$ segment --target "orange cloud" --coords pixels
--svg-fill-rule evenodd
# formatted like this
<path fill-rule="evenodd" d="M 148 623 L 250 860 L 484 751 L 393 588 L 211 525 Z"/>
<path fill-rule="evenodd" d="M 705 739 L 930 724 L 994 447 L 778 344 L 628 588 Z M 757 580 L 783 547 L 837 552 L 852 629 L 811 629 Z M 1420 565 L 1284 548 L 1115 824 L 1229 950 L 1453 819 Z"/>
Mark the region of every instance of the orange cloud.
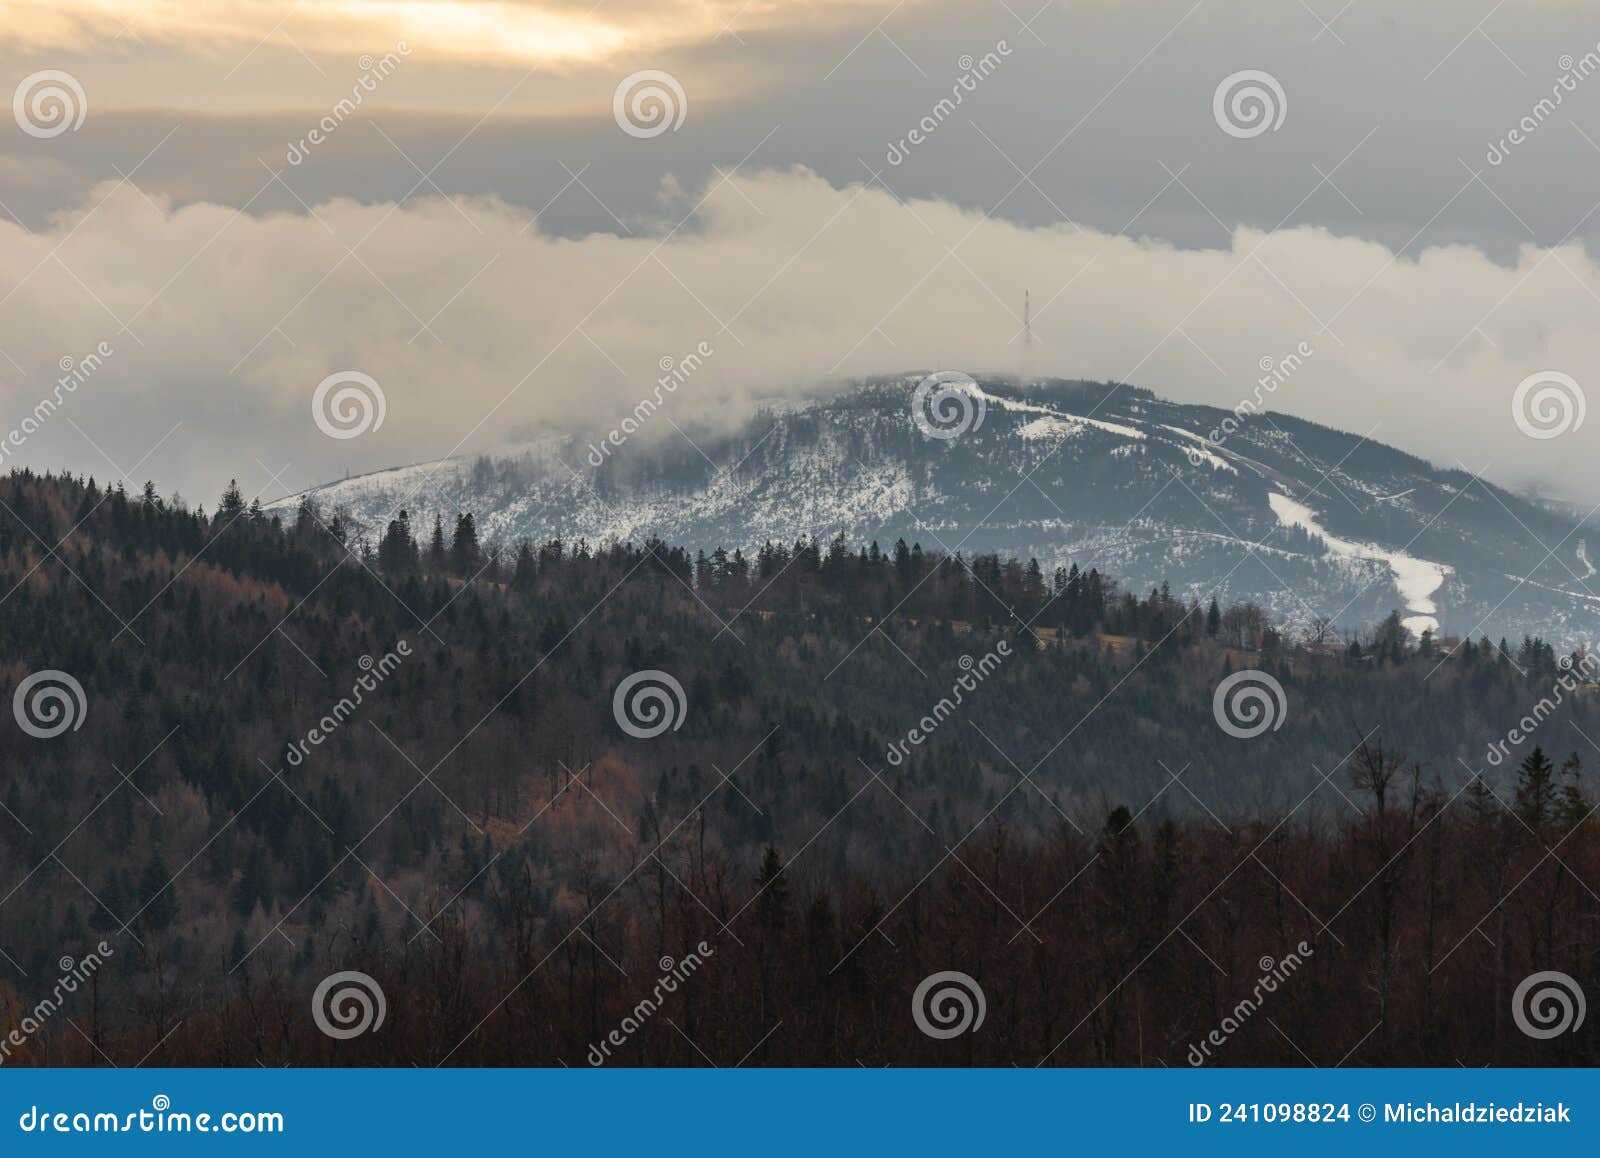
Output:
<path fill-rule="evenodd" d="M 309 55 L 359 53 L 405 41 L 425 58 L 526 66 L 558 66 L 600 61 L 626 50 L 662 49 L 711 41 L 730 31 L 764 30 L 795 25 L 822 26 L 891 7 L 882 0 L 815 0 L 802 8 L 769 0 L 619 0 L 599 5 L 586 0 L 308 0 L 287 4 L 280 0 L 11 0 L 0 45 L 31 51 L 52 51 L 137 53 L 141 46 L 173 47 L 206 55 L 249 52 L 261 45 L 292 46 Z"/>

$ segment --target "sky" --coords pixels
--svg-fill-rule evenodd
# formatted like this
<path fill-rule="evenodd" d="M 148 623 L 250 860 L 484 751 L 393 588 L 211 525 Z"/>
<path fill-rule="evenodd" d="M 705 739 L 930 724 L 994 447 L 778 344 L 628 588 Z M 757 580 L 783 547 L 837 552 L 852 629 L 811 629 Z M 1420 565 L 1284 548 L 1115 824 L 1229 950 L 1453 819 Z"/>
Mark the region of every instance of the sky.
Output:
<path fill-rule="evenodd" d="M 818 396 L 862 375 L 938 369 L 1130 381 L 1171 399 L 1231 407 L 1257 393 L 1262 362 L 1311 349 L 1270 405 L 1587 508 L 1600 500 L 1600 417 L 1583 422 L 1600 344 L 1600 3 L 1552 0 L 827 0 L 788 4 L 761 0 L 318 0 L 0 0 L 0 89 L 14 92 L 11 119 L 0 118 L 0 467 L 69 468 L 211 504 L 230 476 L 263 500 L 350 473 L 459 454 L 516 452 L 551 432 L 615 427 L 686 355 L 707 348 L 669 407 L 684 432 L 730 425 L 770 401 Z M 1024 293 L 1032 299 L 1034 343 L 1020 341 Z"/>

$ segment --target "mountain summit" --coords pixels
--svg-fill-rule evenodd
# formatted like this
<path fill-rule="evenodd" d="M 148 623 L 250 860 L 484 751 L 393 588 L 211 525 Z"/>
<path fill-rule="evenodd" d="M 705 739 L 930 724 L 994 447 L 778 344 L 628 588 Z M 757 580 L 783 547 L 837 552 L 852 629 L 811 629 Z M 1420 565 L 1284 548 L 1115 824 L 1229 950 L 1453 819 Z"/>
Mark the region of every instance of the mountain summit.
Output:
<path fill-rule="evenodd" d="M 1577 521 L 1459 470 L 1446 470 L 1369 439 L 1274 412 L 1243 413 L 1164 401 L 1147 390 L 1118 384 L 1060 380 L 973 379 L 949 373 L 870 380 L 828 400 L 760 412 L 733 435 L 674 429 L 670 404 L 638 421 L 635 435 L 574 433 L 518 457 L 443 460 L 349 478 L 282 499 L 273 506 L 291 509 L 306 498 L 344 513 L 372 543 L 402 508 L 421 535 L 437 516 L 449 527 L 459 512 L 472 512 L 484 541 L 659 539 L 709 550 L 805 537 L 918 542 L 929 550 L 1037 558 L 1046 569 L 1071 562 L 1116 574 L 1138 589 L 1169 583 L 1176 595 L 1254 602 L 1303 633 L 1369 624 L 1396 610 L 1414 635 L 1539 635 L 1568 646 L 1600 637 L 1600 589 Z"/>

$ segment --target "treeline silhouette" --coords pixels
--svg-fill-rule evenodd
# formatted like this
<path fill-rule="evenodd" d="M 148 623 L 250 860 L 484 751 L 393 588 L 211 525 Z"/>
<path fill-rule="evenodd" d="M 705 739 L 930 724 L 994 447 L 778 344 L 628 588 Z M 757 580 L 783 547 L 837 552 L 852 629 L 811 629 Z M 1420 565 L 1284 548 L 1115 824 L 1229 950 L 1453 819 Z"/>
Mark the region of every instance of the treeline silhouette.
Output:
<path fill-rule="evenodd" d="M 1600 732 L 1585 667 L 1546 644 L 1409 640 L 1397 617 L 1346 640 L 1319 624 L 1285 634 L 1255 609 L 1156 590 L 1138 597 L 1095 570 L 814 540 L 706 555 L 663 544 L 480 543 L 471 515 L 418 531 L 400 512 L 370 544 L 345 517 L 307 502 L 285 519 L 229 490 L 211 513 L 82 479 L 17 472 L 0 480 L 0 697 L 10 700 L 30 673 L 63 672 L 84 689 L 80 725 L 44 739 L 19 726 L 0 729 L 0 1035 L 25 1022 L 67 958 L 110 945 L 106 967 L 7 1055 L 7 1064 L 584 1064 L 590 1047 L 633 1018 L 609 1064 L 1185 1064 L 1188 1048 L 1232 1015 L 1221 1064 L 1557 1064 L 1593 1060 L 1592 1034 L 1540 1042 L 1515 1029 L 1510 993 L 1531 972 L 1554 968 L 1588 984 L 1596 974 L 1595 823 L 1580 745 Z M 316 984 L 341 969 L 369 973 L 387 998 L 383 1027 L 348 1042 L 324 1035 L 310 1014 Z M 987 996 L 983 1027 L 948 1041 L 925 1036 L 910 1013 L 918 982 L 945 969 L 971 974 Z M 1217 726 L 1211 696 L 1221 678 L 1248 665 L 1273 677 L 1287 695 L 1282 727 L 1242 741 Z M 651 739 L 623 728 L 615 690 L 639 671 L 665 672 L 683 689 L 681 716 Z M 1557 760 L 1527 741 L 1502 768 L 1483 757 L 1565 675 L 1570 685 L 1535 726 Z M 1267 956 L 1278 961 L 1305 941 L 1306 962 L 1257 1012 L 1236 1017 Z M 706 942 L 705 963 L 657 1009 L 638 1009 L 664 969 Z M 885 756 L 915 730 L 902 763 Z"/>

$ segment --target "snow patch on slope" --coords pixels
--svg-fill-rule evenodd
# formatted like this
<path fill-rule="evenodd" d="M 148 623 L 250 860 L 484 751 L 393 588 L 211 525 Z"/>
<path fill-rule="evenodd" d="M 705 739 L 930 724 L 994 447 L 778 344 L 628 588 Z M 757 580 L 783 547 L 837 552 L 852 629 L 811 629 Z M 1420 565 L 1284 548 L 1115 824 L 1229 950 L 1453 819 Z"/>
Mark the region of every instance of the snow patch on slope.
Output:
<path fill-rule="evenodd" d="M 1045 415 L 1027 423 L 1018 429 L 1019 435 L 1027 440 L 1072 437 L 1091 427 L 1117 436 L 1134 440 L 1143 440 L 1147 437 L 1145 433 L 1130 426 L 1053 411 L 1038 407 L 1025 407 L 1007 403 L 1004 408 L 1013 410 L 1022 409 L 1026 412 L 1037 412 Z"/>
<path fill-rule="evenodd" d="M 1016 413 L 1041 415 L 1041 419 L 1025 424 L 1018 432 L 1026 439 L 1074 436 L 1088 426 L 1123 438 L 1142 440 L 1147 438 L 1145 432 L 1128 425 L 1076 415 L 1045 406 L 1002 397 L 986 392 L 974 382 L 953 382 L 949 384 L 984 402 L 985 406 Z"/>
<path fill-rule="evenodd" d="M 1185 455 L 1197 466 L 1204 463 L 1214 468 L 1238 475 L 1239 471 L 1233 464 L 1227 461 L 1214 451 L 1210 440 L 1185 429 L 1161 423 L 1161 429 L 1181 436 L 1195 444 L 1184 448 Z"/>
<path fill-rule="evenodd" d="M 1425 630 L 1438 631 L 1437 606 L 1433 597 L 1452 571 L 1450 567 L 1376 545 L 1345 540 L 1330 533 L 1318 523 L 1311 508 L 1279 492 L 1269 492 L 1268 500 L 1273 513 L 1283 525 L 1300 528 L 1323 539 L 1330 553 L 1337 557 L 1376 560 L 1387 564 L 1408 615 L 1402 619 L 1403 626 L 1418 636 Z"/>
<path fill-rule="evenodd" d="M 304 495 L 313 495 L 324 501 L 356 505 L 366 501 L 393 502 L 395 496 L 413 495 L 446 479 L 459 480 L 471 466 L 466 459 L 446 458 L 352 476 L 290 494 L 263 505 L 267 511 L 294 511 Z"/>

